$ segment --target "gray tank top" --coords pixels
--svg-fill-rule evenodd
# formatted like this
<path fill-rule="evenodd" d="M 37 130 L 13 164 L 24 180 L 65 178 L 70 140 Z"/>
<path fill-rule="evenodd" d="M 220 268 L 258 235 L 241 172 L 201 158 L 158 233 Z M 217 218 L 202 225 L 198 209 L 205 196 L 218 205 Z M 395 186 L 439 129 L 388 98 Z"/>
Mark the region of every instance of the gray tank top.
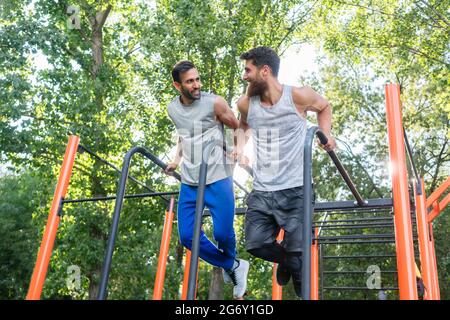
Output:
<path fill-rule="evenodd" d="M 211 140 L 225 141 L 224 132 L 222 123 L 216 120 L 214 109 L 214 105 L 217 95 L 201 92 L 201 98 L 186 106 L 181 103 L 180 97 L 176 97 L 168 106 L 168 113 L 175 125 L 178 135 L 181 140 L 182 156 L 182 161 L 180 166 L 182 182 L 189 185 L 198 185 L 200 167 L 202 159 L 202 151 L 207 142 Z M 207 185 L 233 175 L 234 164 L 230 159 L 225 157 L 222 145 L 214 147 L 208 160 L 207 181 Z"/>
<path fill-rule="evenodd" d="M 307 121 L 298 111 L 293 103 L 292 92 L 292 87 L 283 84 L 283 91 L 280 100 L 274 105 L 270 107 L 262 107 L 259 95 L 250 98 L 247 120 L 252 132 L 255 160 L 253 164 L 253 189 L 261 191 L 276 191 L 301 186 L 303 185 L 303 152 L 307 126 Z"/>

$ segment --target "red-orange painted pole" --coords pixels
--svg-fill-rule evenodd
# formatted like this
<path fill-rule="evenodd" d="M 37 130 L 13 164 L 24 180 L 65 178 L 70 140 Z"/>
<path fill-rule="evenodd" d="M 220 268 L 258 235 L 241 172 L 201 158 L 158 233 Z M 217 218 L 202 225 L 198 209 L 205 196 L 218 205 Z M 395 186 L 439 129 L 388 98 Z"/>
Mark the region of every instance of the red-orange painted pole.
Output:
<path fill-rule="evenodd" d="M 427 198 L 426 203 L 426 208 L 428 208 L 439 199 L 439 198 L 450 186 L 450 176 Z"/>
<path fill-rule="evenodd" d="M 154 287 L 153 300 L 161 300 L 162 297 L 165 275 L 167 263 L 167 259 L 170 245 L 170 241 L 172 229 L 174 213 L 173 214 L 174 199 L 175 198 L 171 197 L 168 211 L 166 211 L 165 220 L 163 230 L 161 243 L 160 248 L 160 252 L 157 269 L 155 283 Z"/>
<path fill-rule="evenodd" d="M 450 192 L 441 202 L 435 201 L 435 203 L 433 203 L 433 210 L 429 213 L 428 217 L 428 221 L 431 222 L 436 218 L 439 216 L 439 215 L 445 208 L 449 203 L 450 201 Z"/>
<path fill-rule="evenodd" d="M 414 190 L 416 201 L 416 210 L 417 230 L 418 234 L 421 272 L 422 278 L 426 291 L 424 299 L 429 300 L 436 300 L 433 288 L 434 285 L 433 280 L 435 270 L 434 265 L 430 236 L 429 231 L 429 224 L 427 214 L 425 207 L 426 201 L 425 190 L 423 180 L 421 180 L 421 194 L 418 194 L 416 184 L 414 184 Z"/>
<path fill-rule="evenodd" d="M 389 140 L 389 149 L 391 165 L 392 186 L 394 205 L 394 213 L 396 248 L 398 277 L 399 293 L 400 300 L 418 300 L 415 273 L 415 267 L 412 231 L 407 178 L 405 150 L 403 135 L 402 117 L 399 85 L 395 84 L 389 84 L 385 86 L 386 102 L 386 109 L 387 125 Z"/>
<path fill-rule="evenodd" d="M 186 300 L 187 298 L 188 283 L 189 277 L 189 273 L 191 258 L 191 251 L 187 249 L 186 250 L 185 264 L 184 273 L 183 284 L 182 291 L 181 300 Z M 197 292 L 198 284 L 198 280 L 196 286 L 196 291 L 194 292 Z M 197 270 L 197 280 L 198 278 L 198 268 Z"/>
<path fill-rule="evenodd" d="M 79 142 L 79 136 L 70 136 L 69 139 L 61 169 L 58 182 L 55 190 L 53 199 L 45 230 L 38 254 L 30 285 L 26 298 L 28 300 L 39 300 L 41 295 L 44 284 L 49 263 L 51 256 L 60 219 L 59 215 L 59 210 L 61 203 L 66 194 Z"/>
<path fill-rule="evenodd" d="M 318 255 L 318 241 L 319 240 L 314 240 L 311 247 L 311 300 L 319 300 L 319 271 L 318 264 L 319 266 Z M 315 238 L 317 239 L 318 235 L 318 228 L 315 228 Z"/>
<path fill-rule="evenodd" d="M 278 265 L 279 264 L 275 263 L 273 265 L 272 284 L 272 300 L 282 300 L 282 286 L 281 286 L 277 283 L 276 276 Z M 285 230 L 281 229 L 277 237 L 277 241 L 282 241 L 284 237 L 284 231 Z"/>
<path fill-rule="evenodd" d="M 430 238 L 430 245 L 432 257 L 433 266 L 432 281 L 433 284 L 431 289 L 433 297 L 435 297 L 436 300 L 440 300 L 440 296 L 439 281 L 437 269 L 437 262 L 435 252 L 435 245 L 433 231 L 432 222 L 428 225 L 430 226 L 429 230 Z"/>

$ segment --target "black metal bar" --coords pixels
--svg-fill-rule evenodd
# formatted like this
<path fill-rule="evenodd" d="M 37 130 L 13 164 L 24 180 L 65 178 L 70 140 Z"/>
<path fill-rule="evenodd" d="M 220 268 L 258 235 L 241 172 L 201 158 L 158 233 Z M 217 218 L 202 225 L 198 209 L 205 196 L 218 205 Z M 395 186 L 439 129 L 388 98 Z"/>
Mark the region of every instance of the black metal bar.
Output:
<path fill-rule="evenodd" d="M 349 270 L 347 271 L 324 271 L 325 274 L 333 274 L 337 275 L 344 274 L 367 274 L 367 271 L 353 271 Z M 390 274 L 397 273 L 397 270 L 384 270 L 386 271 L 380 270 L 380 273 L 386 273 Z"/>
<path fill-rule="evenodd" d="M 114 200 L 118 197 L 114 196 L 106 196 L 104 197 L 87 198 L 75 199 L 69 199 L 61 201 L 64 203 L 77 203 L 88 202 L 103 201 Z M 175 191 L 171 192 L 159 192 L 145 193 L 139 194 L 125 195 L 124 197 L 125 199 L 132 198 L 139 198 L 152 197 L 166 195 L 175 195 L 179 194 L 179 191 Z"/>
<path fill-rule="evenodd" d="M 344 210 L 359 209 L 363 210 L 360 206 L 354 203 L 354 201 L 336 201 L 334 202 L 319 202 L 315 204 L 314 211 L 319 211 L 317 212 L 323 211 Z M 366 210 L 380 208 L 384 208 L 388 209 L 392 208 L 393 204 L 392 198 L 379 198 L 377 199 L 372 199 L 366 200 L 363 208 Z M 360 212 L 359 210 L 355 212 Z"/>
<path fill-rule="evenodd" d="M 370 240 L 350 241 L 335 241 L 323 240 L 319 239 L 319 243 L 329 245 L 333 245 L 352 244 L 383 244 L 387 243 L 391 244 L 395 243 L 395 240 Z"/>
<path fill-rule="evenodd" d="M 395 253 L 390 255 L 358 255 L 340 256 L 323 256 L 323 259 L 370 259 L 375 258 L 373 259 L 380 258 L 389 258 L 396 257 Z"/>
<path fill-rule="evenodd" d="M 323 225 L 340 225 L 337 223 L 346 222 L 361 222 L 380 221 L 384 221 L 393 220 L 393 217 L 391 216 L 389 217 L 377 217 L 359 218 L 351 219 L 333 220 L 329 220 L 323 223 Z"/>
<path fill-rule="evenodd" d="M 323 290 L 324 284 L 324 263 L 323 259 L 324 257 L 324 253 L 323 251 L 324 249 L 321 243 L 318 244 L 319 248 L 319 261 L 320 279 L 321 283 L 320 298 L 322 301 L 324 298 L 324 294 Z"/>
<path fill-rule="evenodd" d="M 203 210 L 204 206 L 204 192 L 206 187 L 208 160 L 211 152 L 215 146 L 220 145 L 221 142 L 217 140 L 212 140 L 207 143 L 202 151 L 202 162 L 200 166 L 199 182 L 197 191 L 196 206 L 195 218 L 192 242 L 190 264 L 188 281 L 187 300 L 195 300 L 195 293 L 197 278 L 198 261 L 200 245 L 200 236 Z"/>
<path fill-rule="evenodd" d="M 316 207 L 318 206 L 322 206 L 321 210 L 319 211 L 324 211 L 328 210 L 339 209 L 340 204 L 346 205 L 344 204 L 348 201 L 345 201 L 341 202 L 331 202 L 333 205 L 338 206 L 330 209 L 324 209 L 324 205 L 327 204 L 323 202 L 321 203 L 316 203 L 314 207 L 314 213 L 316 213 Z M 241 207 L 239 208 L 240 207 L 236 208 L 235 213 L 236 215 L 240 215 L 245 214 L 246 210 L 246 208 Z M 361 214 L 366 213 L 372 214 L 373 212 L 360 211 Z M 206 208 L 204 215 L 209 215 L 209 213 L 207 209 Z M 346 214 L 346 212 L 341 212 L 343 213 L 338 213 L 341 214 Z M 384 211 L 377 211 L 376 213 L 380 212 L 380 213 Z M 334 212 L 330 212 L 330 214 L 335 214 Z M 367 209 L 367 205 L 363 208 Z M 359 213 L 357 212 L 350 212 L 353 213 Z M 372 200 L 368 200 L 370 204 L 370 202 Z M 354 207 L 350 208 L 354 210 Z"/>
<path fill-rule="evenodd" d="M 308 129 L 304 144 L 304 160 L 303 183 L 303 188 L 304 204 L 303 211 L 304 215 L 303 228 L 303 236 L 302 269 L 302 300 L 310 300 L 311 284 L 311 258 L 312 230 L 312 221 L 313 209 L 312 204 L 313 200 L 312 183 L 312 145 L 315 133 L 319 130 L 317 126 Z"/>
<path fill-rule="evenodd" d="M 323 230 L 345 230 L 364 229 L 383 229 L 391 227 L 394 227 L 394 223 L 389 223 L 391 224 L 367 224 L 357 225 L 353 224 L 345 225 L 322 226 Z"/>
<path fill-rule="evenodd" d="M 337 241 L 342 239 L 346 240 L 353 239 L 380 239 L 387 238 L 385 239 L 395 238 L 395 234 L 369 234 L 363 235 L 359 234 L 361 235 L 350 235 L 330 236 L 324 236 L 317 238 L 319 239 L 314 238 L 314 240 L 335 240 Z"/>
<path fill-rule="evenodd" d="M 327 152 L 344 180 L 351 191 L 357 202 L 359 206 L 364 206 L 366 203 L 360 194 L 357 190 L 353 182 L 345 169 L 342 164 L 335 152 L 331 150 L 332 151 L 327 151 Z M 322 144 L 327 144 L 328 140 L 324 133 L 319 129 L 316 133 L 318 137 Z"/>
<path fill-rule="evenodd" d="M 403 129 L 404 139 L 407 151 L 409 161 L 415 177 L 416 179 L 416 187 L 418 195 L 420 195 L 422 194 L 421 181 L 415 164 L 413 154 L 412 149 L 409 143 L 406 132 L 405 128 L 403 126 Z"/>
<path fill-rule="evenodd" d="M 315 125 L 307 130 L 304 145 L 304 164 L 303 181 L 304 203 L 303 240 L 302 283 L 302 296 L 303 300 L 310 300 L 310 289 L 311 285 L 310 280 L 311 248 L 312 238 L 312 223 L 313 209 L 312 204 L 313 200 L 312 195 L 312 145 L 315 133 L 323 145 L 327 143 L 327 138 L 323 132 Z M 365 206 L 368 202 L 363 200 L 345 169 L 334 151 L 327 151 L 332 160 L 357 201 L 357 203 L 360 207 Z M 346 203 L 346 208 L 355 208 L 355 204 Z"/>
<path fill-rule="evenodd" d="M 327 290 L 362 290 L 360 291 L 367 290 L 376 290 L 393 291 L 398 290 L 398 287 L 391 287 L 375 289 L 371 289 L 367 287 L 325 287 L 322 289 Z"/>
<path fill-rule="evenodd" d="M 107 248 L 104 260 L 98 297 L 99 301 L 106 299 L 107 294 L 106 290 L 109 276 L 116 237 L 117 236 L 120 214 L 125 194 L 126 183 L 128 178 L 129 168 L 132 156 L 136 153 L 140 153 L 144 156 L 148 158 L 164 170 L 168 166 L 153 155 L 146 149 L 142 147 L 134 147 L 128 151 L 124 158 L 122 168 L 119 185 L 116 198 L 112 224 L 108 241 Z M 178 174 L 174 174 L 174 177 L 181 181 L 181 178 Z"/>
<path fill-rule="evenodd" d="M 88 148 L 82 145 L 79 145 L 78 148 L 82 152 L 84 151 L 101 162 L 102 162 L 115 170 L 116 172 L 121 173 L 122 171 L 113 164 L 102 158 Z M 133 177 L 134 176 L 129 175 L 128 178 L 132 181 L 143 187 L 149 191 L 150 192 L 156 192 L 142 182 Z M 170 200 L 162 196 L 160 197 L 165 200 L 168 204 Z"/>

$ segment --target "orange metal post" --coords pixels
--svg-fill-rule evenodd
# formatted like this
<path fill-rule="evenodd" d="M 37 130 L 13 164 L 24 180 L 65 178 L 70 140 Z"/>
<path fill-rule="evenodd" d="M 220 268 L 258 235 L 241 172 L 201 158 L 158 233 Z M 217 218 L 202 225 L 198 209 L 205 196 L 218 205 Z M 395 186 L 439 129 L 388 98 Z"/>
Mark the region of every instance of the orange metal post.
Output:
<path fill-rule="evenodd" d="M 432 282 L 433 284 L 431 289 L 432 291 L 432 295 L 436 300 L 440 300 L 440 295 L 439 282 L 437 268 L 437 264 L 435 252 L 435 247 L 433 231 L 432 223 L 430 223 L 429 226 L 430 242 L 430 246 L 431 250 L 433 267 Z"/>
<path fill-rule="evenodd" d="M 450 177 L 448 177 L 445 182 L 444 182 L 427 198 L 426 203 L 426 208 L 428 208 L 439 199 L 439 198 L 450 186 Z"/>
<path fill-rule="evenodd" d="M 416 203 L 416 209 L 417 229 L 419 241 L 419 245 L 421 272 L 423 281 L 426 291 L 425 300 L 436 300 L 435 294 L 433 289 L 434 283 L 433 284 L 434 273 L 438 271 L 434 267 L 433 255 L 432 250 L 432 244 L 429 232 L 429 227 L 430 223 L 428 221 L 425 205 L 425 200 L 426 198 L 423 180 L 421 180 L 421 195 L 418 194 L 416 188 L 416 184 L 414 184 Z"/>
<path fill-rule="evenodd" d="M 389 138 L 389 149 L 391 164 L 392 185 L 394 205 L 394 213 L 396 248 L 398 277 L 399 293 L 400 300 L 418 300 L 415 273 L 415 267 L 413 242 L 407 179 L 405 148 L 403 136 L 402 116 L 399 85 L 393 84 L 389 84 L 385 86 L 386 102 L 386 106 L 387 126 Z"/>
<path fill-rule="evenodd" d="M 162 295 L 163 289 L 168 255 L 170 243 L 174 213 L 173 214 L 174 199 L 175 198 L 171 197 L 168 211 L 166 211 L 165 220 L 163 230 L 158 263 L 156 276 L 153 296 L 153 300 L 162 300 Z"/>
<path fill-rule="evenodd" d="M 319 276 L 318 263 L 319 265 L 318 258 L 318 240 L 314 240 L 311 247 L 311 300 L 319 300 Z M 319 237 L 318 236 L 318 228 L 315 228 L 315 238 Z"/>
<path fill-rule="evenodd" d="M 273 264 L 272 284 L 272 300 L 282 300 L 282 286 L 281 286 L 277 283 L 276 276 L 276 275 L 278 264 L 276 263 Z M 285 230 L 281 229 L 277 237 L 277 241 L 282 241 L 284 237 L 284 231 Z"/>
<path fill-rule="evenodd" d="M 439 215 L 445 208 L 449 203 L 450 201 L 450 192 L 441 202 L 435 201 L 437 202 L 433 203 L 433 209 L 428 216 L 428 221 L 431 222 L 437 217 L 439 216 Z"/>
<path fill-rule="evenodd" d="M 58 182 L 55 190 L 53 199 L 45 230 L 38 254 L 30 285 L 26 298 L 28 300 L 39 300 L 41 295 L 46 276 L 47 271 L 60 219 L 59 214 L 58 216 L 61 203 L 66 194 L 79 142 L 79 136 L 70 136 L 69 139 L 61 169 Z"/>
<path fill-rule="evenodd" d="M 187 298 L 188 283 L 189 277 L 189 271 L 191 259 L 191 251 L 187 249 L 186 248 L 186 252 L 185 265 L 184 274 L 183 283 L 181 300 L 186 300 Z M 197 292 L 198 284 L 198 280 L 197 282 L 196 287 L 196 294 Z M 197 280 L 198 278 L 198 268 L 197 270 Z"/>

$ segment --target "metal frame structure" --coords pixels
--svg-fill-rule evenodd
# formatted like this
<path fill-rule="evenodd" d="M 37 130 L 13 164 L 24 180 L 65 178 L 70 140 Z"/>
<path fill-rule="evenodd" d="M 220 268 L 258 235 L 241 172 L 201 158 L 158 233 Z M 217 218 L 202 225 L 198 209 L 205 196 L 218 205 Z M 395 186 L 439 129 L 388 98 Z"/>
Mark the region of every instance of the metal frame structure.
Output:
<path fill-rule="evenodd" d="M 363 199 L 334 151 L 327 152 L 356 200 L 313 203 L 312 176 L 312 148 L 314 136 L 318 137 L 322 144 L 327 144 L 327 138 L 319 128 L 313 127 L 308 130 L 304 146 L 304 204 L 302 290 L 302 296 L 304 300 L 324 298 L 323 290 L 368 290 L 364 287 L 329 287 L 324 285 L 324 274 L 359 274 L 363 271 L 324 271 L 324 261 L 335 259 L 360 259 L 397 258 L 397 270 L 383 270 L 388 274 L 398 273 L 398 287 L 382 288 L 386 290 L 398 290 L 400 300 L 413 300 L 418 299 L 415 272 L 415 257 L 419 256 L 424 285 L 427 290 L 424 298 L 428 300 L 436 300 L 440 299 L 432 223 L 450 202 L 450 193 L 446 194 L 450 186 L 450 177 L 427 198 L 423 181 L 416 168 L 412 151 L 402 124 L 400 92 L 399 85 L 389 84 L 385 86 L 387 127 L 389 139 L 389 152 L 392 170 L 392 199 Z M 107 286 L 123 200 L 128 198 L 160 197 L 168 203 L 165 219 L 153 296 L 154 301 L 161 299 L 174 214 L 174 196 L 179 192 L 156 192 L 128 174 L 132 156 L 136 153 L 140 153 L 164 170 L 168 166 L 143 147 L 135 147 L 128 151 L 124 158 L 121 170 L 80 144 L 78 136 L 70 136 L 47 222 L 26 299 L 33 300 L 40 299 L 64 203 L 75 203 L 116 200 L 112 224 L 105 255 L 98 299 L 107 299 Z M 77 151 L 86 152 L 98 160 L 103 162 L 121 174 L 116 196 L 76 199 L 65 199 Z M 198 190 L 192 252 L 186 249 L 185 271 L 183 285 L 182 299 L 195 299 L 198 273 L 199 239 L 202 217 L 210 215 L 208 211 L 203 209 L 207 170 L 207 160 L 213 147 L 217 146 L 217 142 L 211 140 L 203 149 Z M 324 255 L 324 246 L 338 244 L 388 244 L 395 243 L 396 254 L 337 256 Z M 322 236 L 322 230 L 356 230 L 365 228 L 379 229 L 394 228 L 396 233 L 376 233 L 370 234 Z M 131 195 L 124 194 L 128 178 L 146 189 L 150 192 Z M 413 186 L 413 196 L 411 199 L 408 188 L 405 148 L 415 182 Z M 276 282 L 276 265 L 274 263 L 272 297 L 278 300 L 282 298 L 282 289 Z M 354 218 L 352 216 L 381 211 L 391 212 L 395 216 Z M 320 222 L 312 223 L 314 213 L 324 212 L 325 216 Z M 336 214 L 349 215 L 348 219 L 326 220 Z M 419 245 L 419 255 L 414 255 L 414 242 L 417 238 Z M 245 214 L 245 208 L 236 208 L 236 214 Z M 413 232 L 413 222 L 417 223 L 417 236 Z M 181 180 L 179 173 L 173 173 L 176 179 Z M 235 181 L 236 185 L 248 193 L 245 189 Z M 415 209 L 415 216 L 411 214 L 411 208 Z M 283 238 L 282 231 L 278 239 Z"/>

